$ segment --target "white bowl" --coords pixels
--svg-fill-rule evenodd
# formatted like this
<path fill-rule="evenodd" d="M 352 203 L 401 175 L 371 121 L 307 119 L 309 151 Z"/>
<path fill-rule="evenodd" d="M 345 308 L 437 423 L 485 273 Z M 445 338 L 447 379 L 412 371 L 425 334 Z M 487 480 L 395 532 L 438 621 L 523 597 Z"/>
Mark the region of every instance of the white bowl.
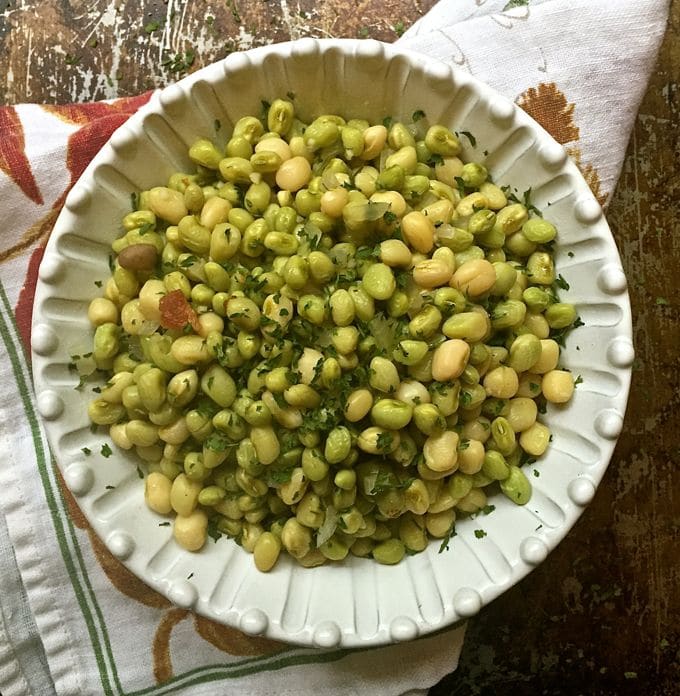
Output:
<path fill-rule="evenodd" d="M 33 317 L 33 369 L 37 402 L 54 453 L 66 481 L 96 532 L 133 573 L 177 604 L 249 633 L 301 644 L 321 646 L 365 646 L 412 639 L 472 615 L 544 561 L 593 498 L 623 424 L 633 358 L 630 307 L 620 258 L 599 204 L 564 149 L 518 107 L 467 74 L 422 55 L 373 41 L 305 39 L 234 54 L 161 91 L 112 136 L 71 191 L 50 239 L 40 270 Z M 73 390 L 77 379 L 68 369 L 71 354 L 91 351 L 91 332 L 86 315 L 88 302 L 100 292 L 92 281 L 108 278 L 109 243 L 120 234 L 119 221 L 128 210 L 131 192 L 161 184 L 174 171 L 188 170 L 187 147 L 198 136 L 214 137 L 216 119 L 220 121 L 222 140 L 240 115 L 260 113 L 262 101 L 291 93 L 303 119 L 329 111 L 379 121 L 388 116 L 408 118 L 418 108 L 432 121 L 475 134 L 476 148 L 463 137 L 464 157 L 487 163 L 497 183 L 533 190 L 532 201 L 559 229 L 556 266 L 572 287 L 563 297 L 576 304 L 585 325 L 569 335 L 561 363 L 584 378 L 570 404 L 549 408 L 544 418 L 555 436 L 547 454 L 527 472 L 535 490 L 529 504 L 519 508 L 500 495 L 490 501 L 497 507 L 491 515 L 459 521 L 449 550 L 439 554 L 440 541 L 393 567 L 352 557 L 340 564 L 305 570 L 285 556 L 268 575 L 256 571 L 251 556 L 225 537 L 196 554 L 179 549 L 160 517 L 146 508 L 134 457 L 117 450 L 107 460 L 99 454 L 103 436 L 91 434 L 85 405 L 92 395 Z M 477 539 L 474 530 L 483 529 L 487 535 Z"/>

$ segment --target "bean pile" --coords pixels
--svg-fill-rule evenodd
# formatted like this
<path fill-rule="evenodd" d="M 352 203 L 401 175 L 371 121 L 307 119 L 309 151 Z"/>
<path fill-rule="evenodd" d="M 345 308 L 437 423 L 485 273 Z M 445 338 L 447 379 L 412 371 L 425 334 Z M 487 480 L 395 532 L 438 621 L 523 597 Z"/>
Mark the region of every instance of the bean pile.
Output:
<path fill-rule="evenodd" d="M 134 210 L 122 218 L 123 235 L 113 242 L 112 275 L 87 312 L 94 329 L 93 360 L 109 379 L 88 409 L 93 423 L 106 426 L 116 446 L 135 451 L 148 465 L 144 499 L 160 515 L 174 515 L 173 536 L 184 549 L 199 551 L 210 536 L 227 535 L 252 554 L 258 570 L 270 571 L 283 549 L 307 568 L 354 554 L 391 565 L 427 546 L 429 538 L 449 540 L 458 516 L 488 511 L 486 489 L 496 485 L 514 504 L 527 504 L 532 488 L 521 466 L 547 450 L 551 431 L 536 418 L 546 402 L 567 403 L 575 389 L 571 372 L 558 368 L 561 337 L 578 321 L 574 306 L 559 301 L 552 249 L 557 231 L 531 204 L 492 182 L 483 164 L 462 161 L 458 135 L 417 111 L 409 122 L 371 123 L 324 114 L 307 124 L 297 119 L 293 102 L 277 98 L 259 119 L 249 115 L 237 121 L 225 149 L 202 137 L 188 151 L 196 172 L 172 174 L 167 184 L 134 195 Z"/>

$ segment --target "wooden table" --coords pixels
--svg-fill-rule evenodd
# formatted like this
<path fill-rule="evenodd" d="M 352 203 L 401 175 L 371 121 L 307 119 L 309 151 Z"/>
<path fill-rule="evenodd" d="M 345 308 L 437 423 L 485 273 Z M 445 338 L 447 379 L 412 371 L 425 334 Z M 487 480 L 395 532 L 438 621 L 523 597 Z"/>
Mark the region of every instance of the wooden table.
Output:
<path fill-rule="evenodd" d="M 623 174 L 607 213 L 629 278 L 637 356 L 625 427 L 612 462 L 595 499 L 576 526 L 544 564 L 471 621 L 459 669 L 431 690 L 431 696 L 530 694 L 609 696 L 668 696 L 679 693 L 680 566 L 677 561 L 680 500 L 678 485 L 680 406 L 680 232 L 680 118 L 680 0 L 673 0 L 669 27 L 627 153 Z M 0 103 L 81 101 L 133 94 L 163 85 L 234 50 L 301 36 L 370 37 L 392 41 L 434 4 L 434 0 L 302 0 L 294 2 L 267 0 L 208 2 L 169 0 L 93 0 L 86 4 L 44 0 L 32 3 L 0 0 Z"/>

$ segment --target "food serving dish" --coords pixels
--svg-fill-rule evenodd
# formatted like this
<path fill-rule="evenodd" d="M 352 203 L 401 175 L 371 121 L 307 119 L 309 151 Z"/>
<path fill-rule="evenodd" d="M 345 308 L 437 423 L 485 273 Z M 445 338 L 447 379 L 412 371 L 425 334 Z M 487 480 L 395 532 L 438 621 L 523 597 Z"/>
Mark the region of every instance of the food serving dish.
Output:
<path fill-rule="evenodd" d="M 252 634 L 318 647 L 375 645 L 415 638 L 472 615 L 544 560 L 593 498 L 622 428 L 633 357 L 630 310 L 625 278 L 616 247 L 600 207 L 577 168 L 560 145 L 523 111 L 469 75 L 421 55 L 372 41 L 305 39 L 234 54 L 161 91 L 110 138 L 70 193 L 44 254 L 35 298 L 32 339 L 34 379 L 38 408 L 63 477 L 91 524 L 113 554 L 141 579 L 177 604 Z M 292 93 L 302 118 L 329 112 L 381 121 L 386 115 L 398 118 L 422 109 L 431 120 L 474 135 L 463 140 L 463 159 L 484 162 L 499 185 L 510 182 L 519 193 L 532 188 L 532 201 L 560 230 L 555 252 L 556 269 L 569 283 L 561 298 L 576 305 L 583 324 L 567 336 L 561 363 L 582 378 L 572 401 L 564 406 L 550 405 L 543 419 L 555 436 L 547 453 L 531 466 L 533 494 L 528 504 L 520 508 L 499 495 L 492 499 L 494 513 L 460 521 L 446 551 L 434 540 L 423 553 L 407 557 L 396 566 L 384 566 L 350 556 L 340 565 L 302 568 L 286 557 L 268 574 L 259 573 L 246 552 L 224 537 L 196 554 L 181 550 L 160 517 L 144 506 L 144 487 L 136 456 L 115 448 L 110 457 L 101 434 L 91 431 L 86 408 L 91 395 L 75 389 L 79 378 L 69 368 L 73 356 L 90 352 L 92 331 L 87 320 L 87 305 L 99 293 L 94 281 L 108 277 L 110 244 L 120 233 L 119 222 L 135 192 L 160 184 L 173 172 L 188 170 L 187 148 L 197 137 L 215 137 L 216 125 L 228 132 L 240 116 L 259 113 L 261 101 Z"/>

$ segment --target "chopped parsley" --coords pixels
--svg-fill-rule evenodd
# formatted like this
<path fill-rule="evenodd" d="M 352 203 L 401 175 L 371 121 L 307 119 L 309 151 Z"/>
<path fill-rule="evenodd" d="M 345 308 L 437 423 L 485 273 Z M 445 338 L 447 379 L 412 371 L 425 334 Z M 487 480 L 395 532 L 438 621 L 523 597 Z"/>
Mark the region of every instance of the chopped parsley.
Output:
<path fill-rule="evenodd" d="M 427 117 L 423 110 L 419 109 L 419 110 L 414 111 L 412 115 L 412 121 L 415 123 Z"/>
<path fill-rule="evenodd" d="M 567 291 L 571 288 L 570 287 L 569 283 L 565 280 L 561 274 L 560 274 L 555 281 L 555 285 L 561 289 Z"/>
<path fill-rule="evenodd" d="M 86 456 L 90 456 L 91 454 L 91 449 L 87 447 L 82 447 L 81 450 Z"/>
<path fill-rule="evenodd" d="M 656 300 L 656 305 L 659 306 L 664 306 L 669 305 L 669 301 L 666 298 L 662 297 L 657 297 Z"/>
<path fill-rule="evenodd" d="M 217 522 L 215 519 L 211 519 L 208 521 L 207 532 L 208 536 L 213 539 L 214 542 L 217 542 L 221 538 L 222 534 L 219 530 L 217 526 Z"/>
<path fill-rule="evenodd" d="M 474 534 L 477 539 L 479 539 L 483 538 L 487 536 L 487 534 L 484 530 L 480 529 L 476 529 L 475 531 L 474 529 Z"/>
<path fill-rule="evenodd" d="M 471 147 L 476 147 L 477 142 L 475 137 L 468 131 L 461 131 L 460 134 L 461 135 L 466 137 L 470 143 Z"/>
<path fill-rule="evenodd" d="M 137 474 L 140 479 L 142 479 L 144 478 L 144 474 L 140 467 L 138 466 L 137 465 L 136 470 Z"/>
<path fill-rule="evenodd" d="M 449 546 L 451 539 L 457 535 L 457 533 L 455 530 L 455 521 L 454 521 L 444 537 L 441 543 L 439 548 L 438 553 L 442 553 L 446 550 L 449 550 Z"/>
<path fill-rule="evenodd" d="M 105 457 L 106 458 L 110 457 L 113 452 L 111 448 L 108 443 L 103 443 L 100 450 L 101 455 Z"/>
<path fill-rule="evenodd" d="M 151 34 L 155 31 L 160 28 L 161 25 L 159 21 L 155 20 L 152 20 L 145 25 L 144 30 L 147 34 Z"/>
<path fill-rule="evenodd" d="M 170 522 L 166 521 L 158 524 L 159 527 L 168 527 L 170 526 Z"/>

